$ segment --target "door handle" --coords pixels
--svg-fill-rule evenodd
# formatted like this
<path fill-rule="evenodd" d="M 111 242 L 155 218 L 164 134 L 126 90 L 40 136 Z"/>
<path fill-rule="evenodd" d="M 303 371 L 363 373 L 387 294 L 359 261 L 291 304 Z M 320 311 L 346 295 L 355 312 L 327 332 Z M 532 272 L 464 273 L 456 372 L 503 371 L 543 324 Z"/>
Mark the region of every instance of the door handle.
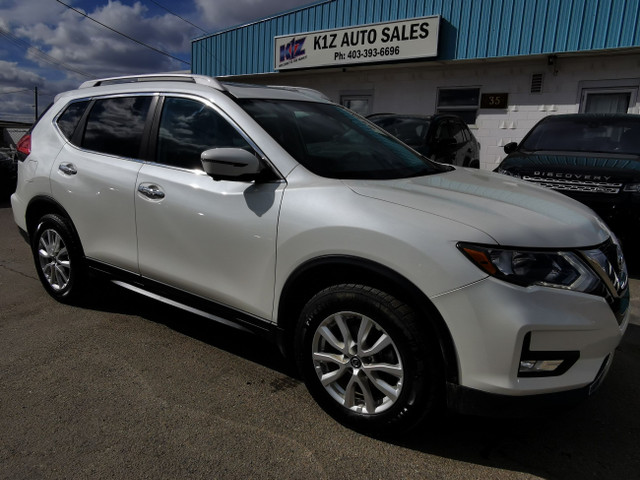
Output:
<path fill-rule="evenodd" d="M 58 168 L 58 170 L 67 175 L 74 175 L 78 173 L 77 169 L 74 164 L 70 163 L 61 163 Z"/>
<path fill-rule="evenodd" d="M 151 199 L 157 200 L 165 197 L 165 193 L 156 185 L 150 184 L 140 184 L 138 187 L 138 192 Z"/>

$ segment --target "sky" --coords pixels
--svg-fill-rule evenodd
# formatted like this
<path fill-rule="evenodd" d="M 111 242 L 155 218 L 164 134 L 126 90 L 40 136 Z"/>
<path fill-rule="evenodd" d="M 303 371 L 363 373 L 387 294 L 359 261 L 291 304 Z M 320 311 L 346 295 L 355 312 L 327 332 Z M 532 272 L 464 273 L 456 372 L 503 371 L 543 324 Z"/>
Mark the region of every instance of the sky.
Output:
<path fill-rule="evenodd" d="M 315 2 L 314 0 L 0 0 L 0 121 L 32 121 L 35 117 L 35 87 L 38 91 L 38 112 L 42 112 L 57 93 L 76 88 L 85 80 L 121 75 L 190 70 L 191 40 L 223 29 L 243 24 Z"/>

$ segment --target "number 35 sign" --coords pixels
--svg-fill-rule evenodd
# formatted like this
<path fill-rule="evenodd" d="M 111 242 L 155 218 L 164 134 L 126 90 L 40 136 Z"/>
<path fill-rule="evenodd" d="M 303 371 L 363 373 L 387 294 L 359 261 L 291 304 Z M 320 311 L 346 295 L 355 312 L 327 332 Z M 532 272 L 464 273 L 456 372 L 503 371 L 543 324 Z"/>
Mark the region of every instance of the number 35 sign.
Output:
<path fill-rule="evenodd" d="M 506 109 L 508 106 L 508 93 L 490 93 L 486 94 L 481 94 L 481 103 L 480 108 L 485 109 Z"/>

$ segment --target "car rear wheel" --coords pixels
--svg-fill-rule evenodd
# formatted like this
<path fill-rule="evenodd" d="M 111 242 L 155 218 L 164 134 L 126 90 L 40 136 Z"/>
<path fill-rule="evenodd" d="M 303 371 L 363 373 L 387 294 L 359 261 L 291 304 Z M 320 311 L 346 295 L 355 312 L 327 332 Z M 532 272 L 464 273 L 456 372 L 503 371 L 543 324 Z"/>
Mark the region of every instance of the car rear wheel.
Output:
<path fill-rule="evenodd" d="M 44 287 L 51 296 L 60 301 L 69 302 L 77 299 L 83 287 L 85 274 L 83 255 L 70 223 L 66 218 L 56 214 L 47 214 L 41 218 L 33 235 L 31 246 L 38 275 Z"/>
<path fill-rule="evenodd" d="M 438 406 L 442 385 L 435 338 L 428 338 L 418 323 L 415 311 L 407 305 L 382 291 L 361 285 L 344 285 L 328 287 L 312 298 L 303 310 L 296 336 L 296 360 L 308 388 L 321 407 L 341 423 L 364 433 L 393 434 L 409 430 L 423 422 Z"/>

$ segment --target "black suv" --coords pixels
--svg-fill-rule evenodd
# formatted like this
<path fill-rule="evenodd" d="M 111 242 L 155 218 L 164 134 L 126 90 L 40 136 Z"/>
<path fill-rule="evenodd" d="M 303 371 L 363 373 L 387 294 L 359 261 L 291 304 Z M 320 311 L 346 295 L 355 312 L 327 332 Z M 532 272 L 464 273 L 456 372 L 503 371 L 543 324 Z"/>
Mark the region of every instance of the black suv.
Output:
<path fill-rule="evenodd" d="M 15 152 L 9 149 L 1 148 L 0 151 L 0 199 L 8 198 L 10 194 L 15 191 L 16 181 L 17 161 L 15 156 Z"/>
<path fill-rule="evenodd" d="M 640 219 L 640 115 L 622 114 L 570 114 L 548 116 L 535 125 L 520 143 L 509 143 L 503 147 L 508 155 L 494 171 L 521 178 L 561 192 L 589 206 L 605 220 L 615 232 L 625 232 Z"/>
<path fill-rule="evenodd" d="M 464 122 L 458 116 L 445 114 L 427 115 L 414 115 L 380 113 L 367 116 L 368 119 L 423 155 L 438 162 L 473 168 L 479 168 L 479 161 L 480 145 Z"/>

